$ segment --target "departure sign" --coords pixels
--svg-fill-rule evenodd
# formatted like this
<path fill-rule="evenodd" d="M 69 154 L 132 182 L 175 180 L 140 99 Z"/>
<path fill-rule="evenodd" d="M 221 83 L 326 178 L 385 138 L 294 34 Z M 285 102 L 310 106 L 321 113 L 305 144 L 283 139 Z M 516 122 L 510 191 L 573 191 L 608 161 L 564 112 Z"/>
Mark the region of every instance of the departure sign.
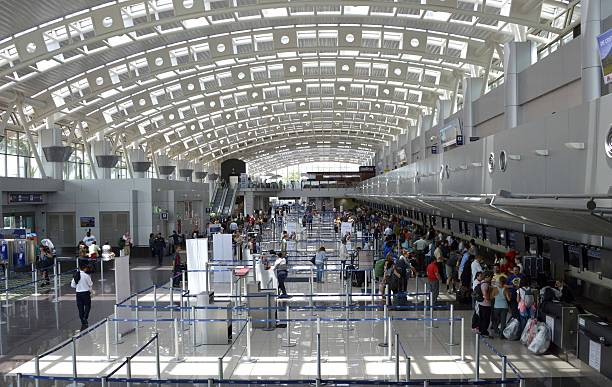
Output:
<path fill-rule="evenodd" d="M 43 193 L 8 193 L 8 204 L 19 203 L 43 203 Z"/>

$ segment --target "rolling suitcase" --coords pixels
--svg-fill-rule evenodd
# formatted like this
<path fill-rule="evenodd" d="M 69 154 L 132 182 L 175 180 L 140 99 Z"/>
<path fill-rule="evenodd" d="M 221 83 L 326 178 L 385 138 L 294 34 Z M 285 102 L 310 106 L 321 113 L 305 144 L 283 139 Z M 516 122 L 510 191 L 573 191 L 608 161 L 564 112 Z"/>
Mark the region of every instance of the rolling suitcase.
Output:
<path fill-rule="evenodd" d="M 360 270 L 358 271 L 353 271 L 352 274 L 352 286 L 361 287 L 362 287 L 365 282 L 365 271 Z"/>

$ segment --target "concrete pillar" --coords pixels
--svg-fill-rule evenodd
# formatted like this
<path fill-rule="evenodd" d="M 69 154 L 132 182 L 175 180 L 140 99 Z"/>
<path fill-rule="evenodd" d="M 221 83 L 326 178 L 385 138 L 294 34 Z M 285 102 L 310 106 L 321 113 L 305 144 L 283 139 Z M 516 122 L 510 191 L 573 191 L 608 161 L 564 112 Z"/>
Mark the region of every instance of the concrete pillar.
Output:
<path fill-rule="evenodd" d="M 114 154 L 112 144 L 107 140 L 102 140 L 100 141 L 93 141 L 92 146 L 97 167 L 98 175 L 99 178 L 108 179 L 112 179 L 112 170 L 117 164 L 119 162 L 120 156 Z"/>
<path fill-rule="evenodd" d="M 602 88 L 602 72 L 597 36 L 601 34 L 601 0 L 582 0 L 581 5 L 581 11 L 582 59 L 582 83 L 583 101 L 588 102 L 600 97 Z"/>
<path fill-rule="evenodd" d="M 128 151 L 130 156 L 130 160 L 134 173 L 134 178 L 144 178 L 146 173 L 150 168 L 152 164 L 149 160 L 148 162 L 144 151 L 140 149 L 132 149 Z"/>
<path fill-rule="evenodd" d="M 244 216 L 248 215 L 246 214 L 253 215 L 254 210 L 255 208 L 255 201 L 254 192 L 252 191 L 245 191 L 244 194 Z"/>
<path fill-rule="evenodd" d="M 445 119 L 450 116 L 451 112 L 451 107 L 452 101 L 450 100 L 442 99 L 438 99 L 436 103 L 437 107 L 436 109 L 437 115 L 437 121 L 438 125 L 444 125 Z"/>
<path fill-rule="evenodd" d="M 160 176 L 170 180 L 171 175 L 175 172 L 176 168 L 176 164 L 174 160 L 171 160 L 168 156 L 164 155 L 160 155 L 156 157 Z"/>
<path fill-rule="evenodd" d="M 62 140 L 62 131 L 60 127 L 55 127 L 51 124 L 45 128 L 40 130 L 38 146 L 39 146 L 39 152 L 45 154 L 41 161 L 47 177 L 58 179 L 63 179 L 65 162 L 68 161 L 74 149 L 69 146 L 64 146 Z"/>
<path fill-rule="evenodd" d="M 511 128 L 515 127 L 519 124 L 518 119 L 519 108 L 518 85 L 518 74 L 537 61 L 537 52 L 535 44 L 531 41 L 523 42 L 518 42 L 514 41 L 505 44 L 504 49 L 504 70 L 505 106 L 505 114 L 506 128 Z"/>
<path fill-rule="evenodd" d="M 473 104 L 481 95 L 482 83 L 485 81 L 481 78 L 465 77 L 463 80 L 463 99 L 464 97 L 462 116 L 463 114 L 463 129 L 462 133 L 464 137 L 464 143 L 468 143 L 470 137 L 475 136 L 474 129 L 474 123 Z"/>

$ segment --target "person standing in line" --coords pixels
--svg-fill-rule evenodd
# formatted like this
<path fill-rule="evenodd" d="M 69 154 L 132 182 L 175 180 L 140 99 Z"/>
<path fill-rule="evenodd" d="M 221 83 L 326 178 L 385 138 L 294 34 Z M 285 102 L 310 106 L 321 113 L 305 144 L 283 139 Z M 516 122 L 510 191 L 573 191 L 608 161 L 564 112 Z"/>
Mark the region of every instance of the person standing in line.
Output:
<path fill-rule="evenodd" d="M 478 330 L 481 335 L 486 338 L 490 336 L 489 330 L 489 326 L 491 321 L 491 300 L 490 296 L 491 292 L 491 281 L 492 275 L 490 272 L 486 272 L 482 281 L 479 286 L 482 293 L 482 301 L 478 301 Z"/>
<path fill-rule="evenodd" d="M 442 261 L 441 257 L 436 260 L 438 261 L 433 261 L 429 263 L 426 269 L 427 275 L 427 279 L 432 299 L 432 304 L 435 305 L 439 294 L 439 292 L 441 277 L 439 272 L 439 268 L 438 263 Z"/>
<path fill-rule="evenodd" d="M 316 273 L 316 282 L 319 283 L 323 283 L 323 273 L 325 264 L 327 260 L 326 252 L 325 247 L 321 246 L 315 256 L 315 264 L 317 272 Z"/>
<path fill-rule="evenodd" d="M 482 272 L 483 272 L 482 264 L 481 264 L 483 260 L 482 256 L 477 255 L 474 260 L 471 264 L 472 282 L 475 280 L 476 276 L 477 273 Z"/>
<path fill-rule="evenodd" d="M 287 280 L 288 274 L 288 269 L 287 262 L 285 258 L 283 252 L 278 253 L 278 257 L 275 262 L 273 266 L 269 270 L 275 271 L 278 283 L 278 289 L 280 293 L 279 298 L 290 298 L 286 290 L 285 283 L 286 278 Z"/>
<path fill-rule="evenodd" d="M 86 232 L 86 235 L 83 239 L 83 241 L 88 248 L 92 243 L 96 241 L 96 240 L 95 236 L 93 236 L 90 229 Z"/>
<path fill-rule="evenodd" d="M 79 317 L 81 321 L 81 331 L 88 327 L 88 318 L 91 308 L 91 295 L 93 283 L 90 276 L 86 271 L 87 267 L 86 263 L 82 263 L 79 270 L 76 271 L 71 282 L 71 287 L 76 289 L 76 302 L 79 313 Z"/>
<path fill-rule="evenodd" d="M 491 299 L 494 300 L 492 319 L 492 326 L 493 332 L 501 338 L 503 338 L 502 333 L 506 327 L 508 308 L 509 310 L 510 292 L 504 285 L 506 283 L 507 279 L 505 275 L 501 275 L 496 282 L 494 279 L 491 294 Z"/>

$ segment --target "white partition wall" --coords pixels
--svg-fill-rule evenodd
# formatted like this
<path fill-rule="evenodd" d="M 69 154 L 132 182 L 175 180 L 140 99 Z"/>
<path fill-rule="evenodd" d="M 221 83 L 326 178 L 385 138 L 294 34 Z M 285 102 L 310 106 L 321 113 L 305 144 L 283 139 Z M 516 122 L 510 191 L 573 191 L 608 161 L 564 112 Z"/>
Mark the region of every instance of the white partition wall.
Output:
<path fill-rule="evenodd" d="M 207 280 L 208 282 L 207 273 L 203 270 L 206 270 L 206 264 L 209 260 L 208 255 L 208 238 L 204 238 L 200 239 L 186 239 L 187 259 L 187 267 L 189 271 L 196 270 L 201 270 L 201 272 L 188 272 L 188 290 L 191 295 L 196 295 L 207 290 Z"/>
<path fill-rule="evenodd" d="M 130 269 L 129 260 L 130 256 L 119 256 L 114 259 L 115 273 L 115 285 L 116 303 L 119 303 L 131 296 Z M 133 318 L 133 313 L 131 308 L 117 308 L 117 314 L 116 318 L 127 319 Z M 118 334 L 123 335 L 133 329 L 133 324 L 118 324 Z"/>
<path fill-rule="evenodd" d="M 228 264 L 233 260 L 232 234 L 213 234 L 213 261 L 221 261 L 221 263 Z M 213 282 L 218 283 L 230 283 L 232 273 L 228 270 L 222 271 L 214 271 Z M 227 268 L 227 266 L 216 266 L 216 270 Z"/>

